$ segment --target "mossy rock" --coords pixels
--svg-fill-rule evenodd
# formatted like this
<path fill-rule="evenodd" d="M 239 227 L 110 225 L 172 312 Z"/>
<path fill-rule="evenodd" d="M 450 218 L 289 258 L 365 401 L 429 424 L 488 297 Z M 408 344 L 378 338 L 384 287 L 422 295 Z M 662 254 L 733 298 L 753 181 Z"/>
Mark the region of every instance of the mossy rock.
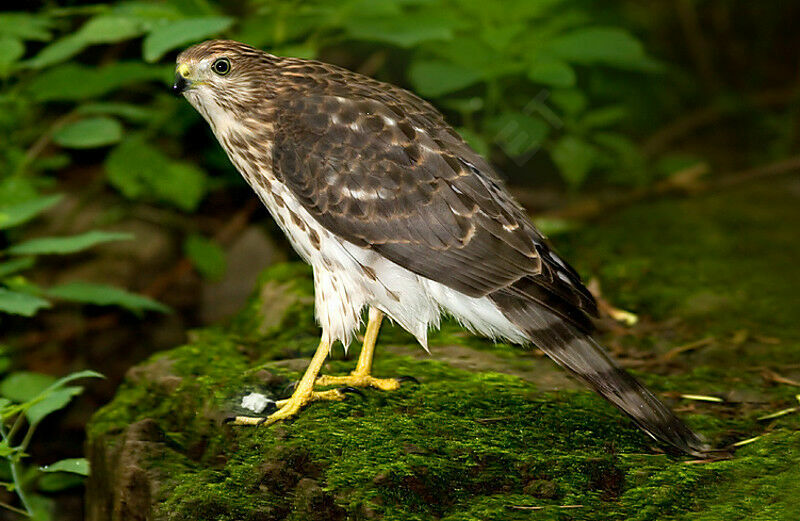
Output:
<path fill-rule="evenodd" d="M 569 381 L 555 365 L 531 352 L 472 338 L 451 323 L 431 338 L 432 357 L 425 354 L 406 333 L 389 326 L 382 333 L 374 370 L 378 376 L 413 375 L 421 381 L 389 394 L 370 390 L 341 402 L 312 404 L 294 421 L 264 428 L 232 427 L 222 420 L 240 410 L 242 395 L 255 391 L 282 398 L 316 348 L 309 269 L 295 264 L 275 266 L 265 272 L 250 303 L 229 325 L 193 332 L 190 344 L 159 354 L 132 370 L 113 402 L 97 412 L 89 427 L 88 451 L 93 471 L 87 490 L 88 520 L 448 520 L 611 519 L 662 520 L 800 520 L 800 422 L 796 413 L 765 420 L 757 418 L 798 404 L 790 380 L 798 378 L 798 322 L 798 191 L 796 185 L 782 186 L 632 207 L 589 229 L 561 237 L 557 241 L 584 272 L 601 276 L 607 298 L 642 315 L 641 326 L 605 338 L 658 394 L 673 402 L 687 422 L 718 446 L 761 436 L 738 449 L 732 460 L 694 463 L 661 454 L 649 439 L 604 400 Z M 343 375 L 354 365 L 337 350 L 324 371 Z M 723 397 L 722 403 L 679 400 L 681 393 Z M 665 358 L 657 358 L 675 347 L 700 339 L 699 347 Z"/>

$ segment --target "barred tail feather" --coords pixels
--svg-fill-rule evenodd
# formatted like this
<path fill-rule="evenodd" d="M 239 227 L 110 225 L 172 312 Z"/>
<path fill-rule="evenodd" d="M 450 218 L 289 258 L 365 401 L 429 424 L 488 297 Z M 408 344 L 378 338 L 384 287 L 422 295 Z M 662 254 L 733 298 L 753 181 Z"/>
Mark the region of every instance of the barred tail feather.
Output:
<path fill-rule="evenodd" d="M 508 319 L 518 327 L 528 336 L 529 340 L 559 364 L 567 369 L 624 412 L 641 428 L 653 438 L 689 454 L 700 456 L 707 452 L 708 448 L 693 431 L 680 420 L 671 410 L 630 374 L 616 364 L 593 338 L 539 304 L 518 295 L 492 295 L 492 298 Z"/>

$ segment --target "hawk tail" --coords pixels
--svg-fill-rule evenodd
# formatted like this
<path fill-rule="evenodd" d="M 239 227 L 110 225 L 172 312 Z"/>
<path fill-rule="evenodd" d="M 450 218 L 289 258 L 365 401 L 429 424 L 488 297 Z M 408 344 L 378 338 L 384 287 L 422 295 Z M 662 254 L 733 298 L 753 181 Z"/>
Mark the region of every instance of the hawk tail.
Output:
<path fill-rule="evenodd" d="M 493 300 L 510 320 L 525 333 L 529 340 L 560 365 L 568 370 L 625 413 L 643 430 L 653 438 L 686 453 L 698 456 L 706 454 L 709 449 L 697 435 L 651 392 L 629 373 L 617 365 L 592 337 L 537 303 L 524 298 L 504 296 Z"/>

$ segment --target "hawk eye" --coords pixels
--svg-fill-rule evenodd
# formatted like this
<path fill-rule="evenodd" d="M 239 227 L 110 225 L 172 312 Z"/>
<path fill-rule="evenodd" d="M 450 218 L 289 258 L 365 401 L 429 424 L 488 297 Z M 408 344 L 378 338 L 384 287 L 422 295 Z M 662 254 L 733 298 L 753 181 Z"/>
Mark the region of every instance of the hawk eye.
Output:
<path fill-rule="evenodd" d="M 212 67 L 213 71 L 219 75 L 223 76 L 229 73 L 231 68 L 230 61 L 226 58 L 219 58 L 213 63 Z"/>

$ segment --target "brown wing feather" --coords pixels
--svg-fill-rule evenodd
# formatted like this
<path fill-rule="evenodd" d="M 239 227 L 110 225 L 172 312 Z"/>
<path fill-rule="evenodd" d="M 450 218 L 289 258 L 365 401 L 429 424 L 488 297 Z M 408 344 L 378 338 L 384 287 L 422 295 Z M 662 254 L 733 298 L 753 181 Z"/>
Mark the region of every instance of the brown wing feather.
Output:
<path fill-rule="evenodd" d="M 304 84 L 301 96 L 294 86 L 272 100 L 276 123 L 273 141 L 273 166 L 275 173 L 323 226 L 354 244 L 370 248 L 411 271 L 471 296 L 484 296 L 502 288 L 515 288 L 585 330 L 590 327 L 585 314 L 596 315 L 596 304 L 573 269 L 550 253 L 549 247 L 518 204 L 512 199 L 491 167 L 460 138 L 431 106 L 406 91 L 370 80 L 339 83 L 325 76 L 327 82 Z"/>

